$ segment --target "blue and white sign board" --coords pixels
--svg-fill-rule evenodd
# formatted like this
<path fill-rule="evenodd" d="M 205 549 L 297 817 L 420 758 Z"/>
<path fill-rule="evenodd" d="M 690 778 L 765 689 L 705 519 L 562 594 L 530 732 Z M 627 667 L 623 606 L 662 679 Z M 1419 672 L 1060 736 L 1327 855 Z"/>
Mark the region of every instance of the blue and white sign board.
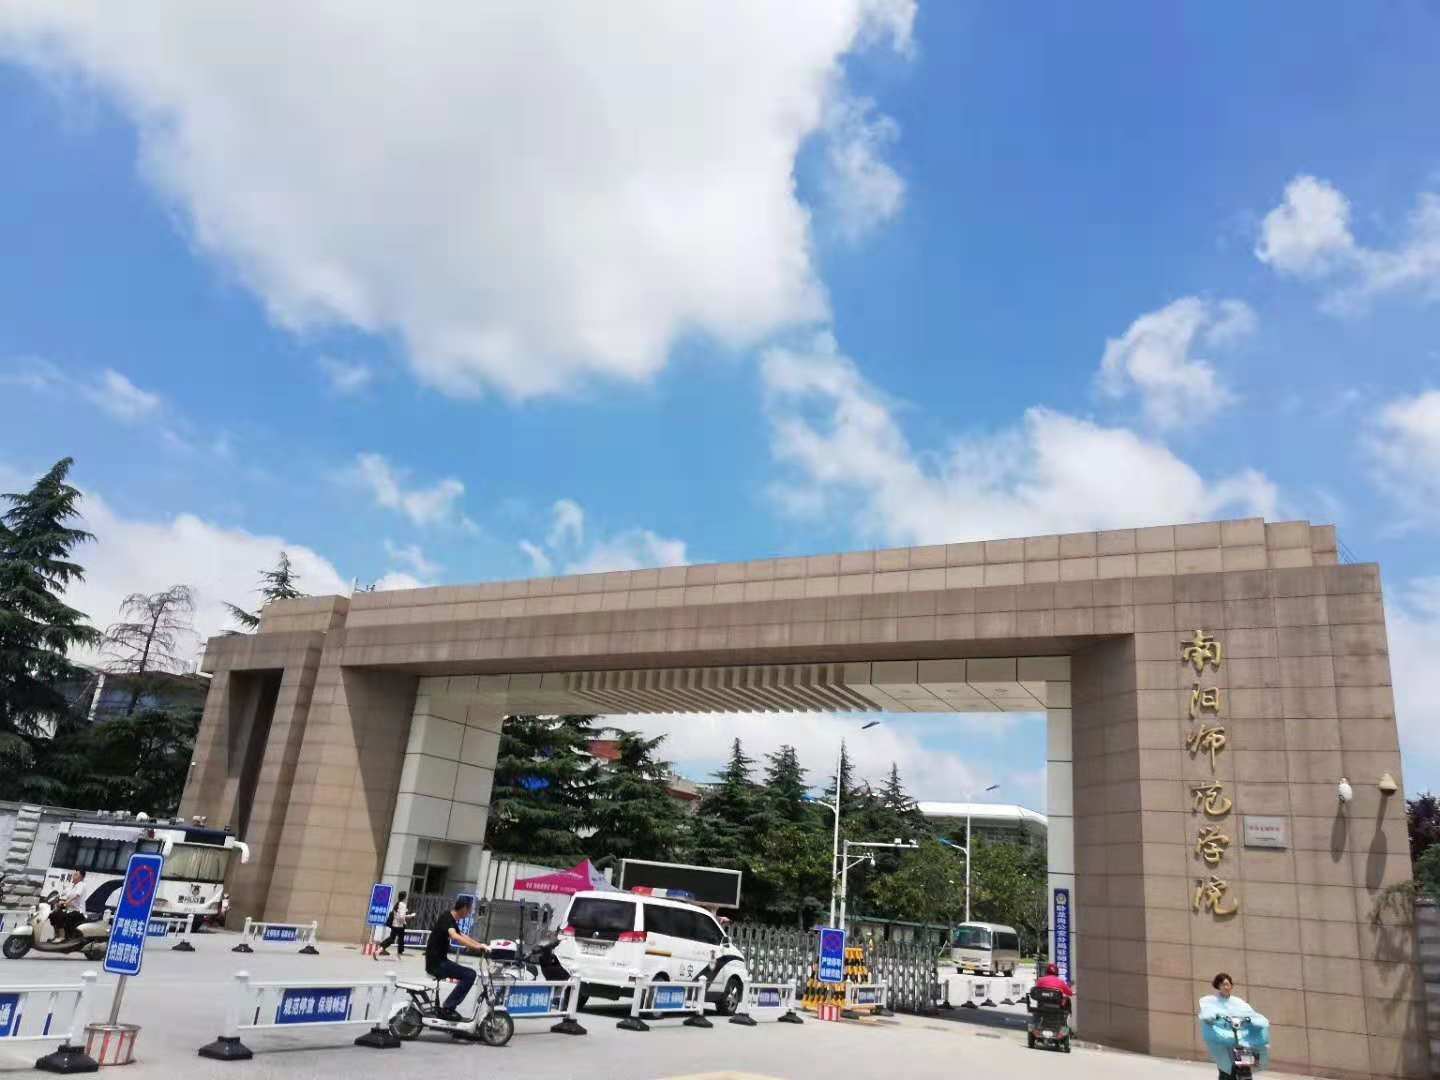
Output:
<path fill-rule="evenodd" d="M 1054 891 L 1052 927 L 1054 935 L 1054 960 L 1061 978 L 1069 982 L 1071 978 L 1070 951 L 1070 889 L 1057 887 Z"/>
<path fill-rule="evenodd" d="M 19 993 L 0 994 L 0 1038 L 11 1036 L 18 1030 L 19 1010 Z"/>
<path fill-rule="evenodd" d="M 551 987 L 527 987 L 523 984 L 517 984 L 509 988 L 505 998 L 505 1008 L 512 1017 L 549 1014 L 552 998 Z"/>
<path fill-rule="evenodd" d="M 262 940 L 269 941 L 294 942 L 298 939 L 300 928 L 295 926 L 267 926 L 262 933 Z"/>
<path fill-rule="evenodd" d="M 782 1004 L 782 996 L 779 990 L 766 988 L 758 991 L 756 997 L 755 1006 L 759 1008 L 779 1008 Z"/>
<path fill-rule="evenodd" d="M 457 928 L 460 933 L 470 936 L 475 920 L 475 907 L 477 900 L 474 894 L 458 893 L 455 901 L 468 900 L 470 904 L 470 914 L 458 922 Z M 456 951 L 463 951 L 464 947 L 458 943 L 451 941 L 451 948 Z"/>
<path fill-rule="evenodd" d="M 820 929 L 819 964 L 819 982 L 831 984 L 844 982 L 845 947 L 846 934 L 843 929 L 825 927 Z"/>
<path fill-rule="evenodd" d="M 367 925 L 371 927 L 378 927 L 386 925 L 391 907 L 391 900 L 393 888 L 390 884 L 376 883 L 372 887 L 367 918 Z"/>
<path fill-rule="evenodd" d="M 140 973 L 144 946 L 163 866 L 163 855 L 151 853 L 138 853 L 131 856 L 119 895 L 119 902 L 113 922 L 103 966 L 105 971 L 116 975 L 135 976 Z"/>
<path fill-rule="evenodd" d="M 288 1024 L 327 1023 L 343 1022 L 349 1019 L 351 990 L 347 988 L 290 988 L 284 990 L 276 1008 L 275 1023 L 279 1025 Z"/>
<path fill-rule="evenodd" d="M 661 985 L 656 987 L 653 1000 L 653 1008 L 657 1010 L 685 1010 L 687 998 L 686 986 L 679 984 Z"/>
<path fill-rule="evenodd" d="M 147 937 L 152 938 L 162 938 L 167 936 L 170 932 L 171 921 L 163 918 L 152 918 L 148 921 L 147 932 Z"/>

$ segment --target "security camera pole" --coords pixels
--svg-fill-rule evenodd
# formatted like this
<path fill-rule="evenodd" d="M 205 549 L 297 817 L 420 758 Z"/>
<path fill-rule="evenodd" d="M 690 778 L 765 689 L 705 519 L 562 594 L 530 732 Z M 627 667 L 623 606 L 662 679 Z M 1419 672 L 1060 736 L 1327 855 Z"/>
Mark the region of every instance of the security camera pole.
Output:
<path fill-rule="evenodd" d="M 848 888 L 848 871 L 851 866 L 865 862 L 874 863 L 874 851 L 854 856 L 850 854 L 851 848 L 876 849 L 915 849 L 919 847 L 918 843 L 897 838 L 890 842 L 857 842 L 846 839 L 843 843 L 843 857 L 841 861 L 839 900 L 839 921 L 836 925 L 843 929 L 846 924 L 846 907 Z"/>

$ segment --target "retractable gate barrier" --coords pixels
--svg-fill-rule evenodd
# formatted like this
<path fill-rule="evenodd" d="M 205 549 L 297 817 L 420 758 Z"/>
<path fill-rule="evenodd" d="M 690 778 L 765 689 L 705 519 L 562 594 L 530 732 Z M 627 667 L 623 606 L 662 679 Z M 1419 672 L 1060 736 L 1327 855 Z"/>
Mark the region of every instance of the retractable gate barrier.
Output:
<path fill-rule="evenodd" d="M 624 1030 L 647 1031 L 649 1027 L 642 1018 L 642 1014 L 656 1014 L 660 1017 L 673 1014 L 689 1014 L 683 1022 L 685 1026 L 710 1028 L 714 1025 L 704 1016 L 706 983 L 702 980 L 691 983 L 658 982 L 640 982 L 635 985 L 630 1016 L 618 1022 L 617 1027 Z"/>
<path fill-rule="evenodd" d="M 578 978 L 566 981 L 498 981 L 494 983 L 494 993 L 497 1005 L 504 1008 L 513 1019 L 540 1019 L 561 1018 L 549 1029 L 554 1033 L 573 1035 L 585 1035 L 588 1031 L 577 1021 L 580 985 Z"/>
<path fill-rule="evenodd" d="M 888 998 L 888 986 L 884 983 L 868 983 L 846 982 L 843 1015 L 852 1018 L 859 1015 L 862 1010 L 873 1015 L 893 1015 L 887 1006 Z"/>
<path fill-rule="evenodd" d="M 370 1024 L 371 1029 L 354 1040 L 355 1045 L 384 1049 L 398 1048 L 402 1043 L 388 1028 L 388 1020 L 397 1000 L 397 978 L 395 972 L 387 972 L 383 979 L 350 981 L 280 981 L 252 982 L 248 972 L 237 972 L 227 1000 L 223 1031 L 215 1040 L 198 1050 L 199 1056 L 219 1060 L 248 1060 L 254 1055 L 240 1040 L 239 1029 L 292 1028 L 303 1026 Z"/>
<path fill-rule="evenodd" d="M 729 1023 L 745 1026 L 756 1026 L 759 1020 L 772 1020 L 784 1023 L 800 1024 L 804 1022 L 795 1011 L 796 988 L 794 983 L 750 983 L 745 985 L 741 1000 Z"/>
<path fill-rule="evenodd" d="M 23 1041 L 59 1041 L 61 1045 L 54 1051 L 39 1058 L 34 1066 L 38 1069 L 63 1073 L 96 1071 L 99 1064 L 85 1053 L 85 1030 L 97 980 L 96 971 L 84 971 L 78 983 L 68 984 L 7 986 L 0 989 L 0 1045 Z"/>
<path fill-rule="evenodd" d="M 319 955 L 315 947 L 318 937 L 318 921 L 307 924 L 292 924 L 268 922 L 259 922 L 247 917 L 242 932 L 242 941 L 230 951 L 240 953 L 250 953 L 254 951 L 252 944 L 269 943 L 303 943 L 298 953 L 310 955 Z"/>
<path fill-rule="evenodd" d="M 152 912 L 147 928 L 147 939 L 169 938 L 173 940 L 172 951 L 189 952 L 196 951 L 190 940 L 192 919 L 190 915 L 174 915 Z"/>

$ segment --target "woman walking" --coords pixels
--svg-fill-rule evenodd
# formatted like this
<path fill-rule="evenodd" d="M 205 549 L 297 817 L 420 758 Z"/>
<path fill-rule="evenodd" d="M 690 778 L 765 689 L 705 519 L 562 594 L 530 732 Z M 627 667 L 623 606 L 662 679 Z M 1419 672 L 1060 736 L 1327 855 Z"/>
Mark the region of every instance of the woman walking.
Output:
<path fill-rule="evenodd" d="M 405 923 L 412 917 L 406 903 L 408 892 L 402 891 L 387 917 L 386 925 L 388 934 L 376 956 L 389 956 L 388 949 L 393 942 L 397 945 L 398 955 L 403 956 Z"/>

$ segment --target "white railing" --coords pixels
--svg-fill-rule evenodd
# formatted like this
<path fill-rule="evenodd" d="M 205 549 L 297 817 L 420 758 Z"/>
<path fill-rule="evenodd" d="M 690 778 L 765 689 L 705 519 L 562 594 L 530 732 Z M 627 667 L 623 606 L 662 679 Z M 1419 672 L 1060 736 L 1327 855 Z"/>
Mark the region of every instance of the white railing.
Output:
<path fill-rule="evenodd" d="M 241 942 L 230 951 L 240 953 L 252 953 L 254 944 L 292 944 L 299 943 L 303 946 L 297 951 L 302 954 L 317 955 L 318 921 L 307 924 L 297 924 L 257 921 L 247 917 L 241 933 Z"/>
<path fill-rule="evenodd" d="M 147 928 L 147 943 L 156 939 L 172 939 L 172 951 L 191 952 L 195 951 L 190 939 L 191 935 L 192 917 L 187 914 L 174 915 L 163 913 L 152 913 Z"/>
<path fill-rule="evenodd" d="M 630 1015 L 617 1023 L 617 1027 L 625 1030 L 646 1031 L 650 1028 L 641 1017 L 646 1013 L 660 1015 L 689 1014 L 683 1022 L 685 1026 L 709 1028 L 714 1026 L 704 1015 L 707 982 L 702 980 L 689 983 L 661 982 L 636 982 Z"/>
<path fill-rule="evenodd" d="M 62 1045 L 54 1052 L 39 1059 L 35 1065 L 39 1069 L 58 1072 L 94 1071 L 98 1065 L 84 1053 L 85 1032 L 95 991 L 97 976 L 95 970 L 81 973 L 80 983 L 64 984 L 6 986 L 0 989 L 0 1045 L 22 1041 L 59 1041 Z"/>
<path fill-rule="evenodd" d="M 26 907 L 24 908 L 6 908 L 0 909 L 0 932 L 12 932 L 17 928 L 30 924 L 33 908 Z"/>
<path fill-rule="evenodd" d="M 746 983 L 741 1000 L 729 1023 L 745 1026 L 755 1026 L 761 1019 L 787 1023 L 804 1023 L 795 1011 L 796 989 L 794 983 Z"/>
<path fill-rule="evenodd" d="M 869 983 L 845 982 L 844 1008 L 845 1012 L 856 1012 L 862 1009 L 868 1010 L 877 1015 L 885 1015 L 889 1013 L 888 1004 L 888 986 L 884 983 Z"/>
<path fill-rule="evenodd" d="M 553 1033 L 576 1035 L 588 1034 L 578 1021 L 580 982 L 577 978 L 566 981 L 495 981 L 494 986 L 495 1004 L 505 1009 L 512 1019 L 560 1019 L 550 1029 Z"/>
<path fill-rule="evenodd" d="M 354 1040 L 355 1044 L 375 1048 L 397 1048 L 401 1043 L 386 1025 L 397 1004 L 397 976 L 392 970 L 379 980 L 346 980 L 252 981 L 248 972 L 237 972 L 227 996 L 223 1030 L 215 1041 L 199 1049 L 200 1056 L 221 1060 L 246 1060 L 254 1055 L 240 1040 L 240 1030 L 369 1024 L 372 1029 Z"/>

